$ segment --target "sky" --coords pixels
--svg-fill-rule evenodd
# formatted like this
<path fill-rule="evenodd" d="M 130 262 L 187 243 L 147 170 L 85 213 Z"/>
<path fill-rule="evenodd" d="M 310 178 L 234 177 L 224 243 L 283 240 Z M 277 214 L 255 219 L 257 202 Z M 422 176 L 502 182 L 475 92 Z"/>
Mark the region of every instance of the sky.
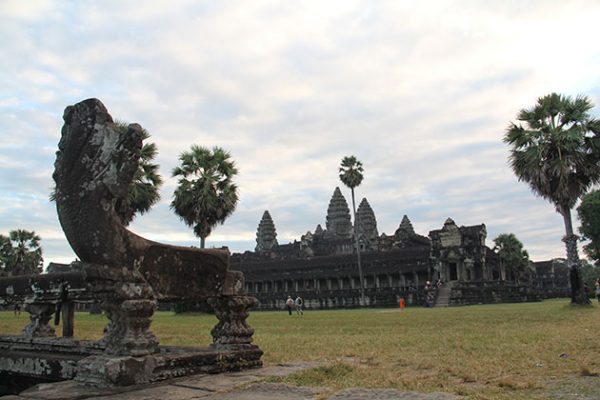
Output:
<path fill-rule="evenodd" d="M 512 232 L 523 242 L 533 261 L 565 256 L 563 222 L 550 203 L 533 195 L 526 183 L 519 182 L 508 165 L 508 148 L 501 139 L 520 109 L 533 106 L 537 98 L 555 91 L 572 97 L 582 93 L 600 106 L 600 3 L 596 1 L 293 1 L 84 1 L 0 0 L 0 235 L 15 229 L 34 230 L 41 238 L 45 262 L 70 262 L 76 258 L 62 233 L 54 204 L 47 199 L 53 185 L 52 176 L 64 108 L 90 97 L 101 99 L 114 119 L 138 123 L 148 130 L 159 151 L 156 159 L 165 182 L 161 189 L 161 201 L 148 213 L 137 217 L 130 229 L 151 240 L 182 245 L 200 245 L 192 231 L 169 208 L 177 181 L 170 176 L 180 154 L 194 144 L 228 149 L 238 168 L 239 202 L 235 212 L 207 238 L 207 247 L 227 246 L 233 251 L 254 250 L 257 226 L 264 211 L 268 209 L 275 223 L 279 244 L 287 243 L 325 223 L 327 205 L 337 185 L 350 203 L 350 191 L 339 182 L 338 169 L 342 157 L 354 154 L 364 165 L 364 181 L 356 190 L 357 204 L 365 196 L 376 214 L 379 233 L 393 234 L 406 213 L 419 235 L 441 227 L 449 216 L 459 225 L 487 224 L 489 247 L 498 234 Z"/>

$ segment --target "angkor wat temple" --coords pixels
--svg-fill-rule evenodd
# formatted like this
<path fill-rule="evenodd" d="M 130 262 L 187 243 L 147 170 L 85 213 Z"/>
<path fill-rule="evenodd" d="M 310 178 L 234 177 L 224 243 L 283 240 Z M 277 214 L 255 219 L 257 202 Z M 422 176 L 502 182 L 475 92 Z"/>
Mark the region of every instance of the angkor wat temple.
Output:
<path fill-rule="evenodd" d="M 375 215 L 367 200 L 363 198 L 356 213 L 358 240 L 361 256 L 365 298 L 361 301 L 360 280 L 352 220 L 348 204 L 340 190 L 336 187 L 327 210 L 325 230 L 320 224 L 293 243 L 278 245 L 275 225 L 268 211 L 265 211 L 258 226 L 255 251 L 232 255 L 232 268 L 244 272 L 247 292 L 259 299 L 259 309 L 282 309 L 287 296 L 302 296 L 307 308 L 335 308 L 365 306 L 380 307 L 397 306 L 401 297 L 408 304 L 423 304 L 432 293 L 425 289 L 425 283 L 440 280 L 445 283 L 437 290 L 433 290 L 434 304 L 440 306 L 484 303 L 534 301 L 540 299 L 539 289 L 522 277 L 503 277 L 499 256 L 485 244 L 487 234 L 485 224 L 470 226 L 459 226 L 449 217 L 440 229 L 430 231 L 428 236 L 417 235 L 407 215 L 403 217 L 398 228 L 393 235 L 379 234 Z"/>

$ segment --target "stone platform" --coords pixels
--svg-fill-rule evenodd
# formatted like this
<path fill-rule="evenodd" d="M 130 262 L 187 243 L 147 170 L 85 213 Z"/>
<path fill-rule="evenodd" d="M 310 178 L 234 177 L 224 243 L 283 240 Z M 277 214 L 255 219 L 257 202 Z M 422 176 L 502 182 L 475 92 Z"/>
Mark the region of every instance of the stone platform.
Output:
<path fill-rule="evenodd" d="M 285 376 L 319 366 L 319 363 L 297 363 L 295 364 L 280 364 L 237 372 L 218 374 L 203 374 L 167 380 L 155 384 L 139 385 L 125 387 L 97 388 L 81 385 L 74 381 L 68 381 L 38 385 L 19 394 L 1 397 L 2 400 L 86 400 L 191 400 L 195 399 L 210 400 L 216 399 L 227 400 L 318 400 L 389 400 L 393 399 L 414 400 L 457 400 L 462 398 L 453 394 L 405 392 L 393 389 L 375 389 L 353 388 L 336 391 L 326 387 L 299 387 L 278 383 L 265 383 L 266 378 Z"/>

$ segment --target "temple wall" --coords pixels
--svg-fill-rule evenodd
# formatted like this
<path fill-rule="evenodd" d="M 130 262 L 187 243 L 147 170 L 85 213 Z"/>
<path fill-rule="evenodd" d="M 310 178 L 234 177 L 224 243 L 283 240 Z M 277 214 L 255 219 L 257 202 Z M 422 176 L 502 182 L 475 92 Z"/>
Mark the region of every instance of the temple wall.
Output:
<path fill-rule="evenodd" d="M 502 281 L 474 281 L 470 282 L 458 282 L 454 284 L 451 290 L 450 300 L 449 304 L 455 306 L 464 305 L 499 303 L 511 303 L 522 302 L 541 301 L 542 297 L 540 291 L 528 285 Z"/>

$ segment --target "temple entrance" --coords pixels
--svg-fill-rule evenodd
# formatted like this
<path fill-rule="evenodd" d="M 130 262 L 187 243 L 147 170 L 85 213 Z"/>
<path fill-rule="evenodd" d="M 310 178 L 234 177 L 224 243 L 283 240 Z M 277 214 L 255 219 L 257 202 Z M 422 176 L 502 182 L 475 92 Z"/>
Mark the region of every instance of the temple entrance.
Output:
<path fill-rule="evenodd" d="M 455 263 L 450 263 L 448 264 L 449 274 L 449 279 L 450 281 L 454 281 L 458 280 L 457 271 L 457 264 Z"/>

